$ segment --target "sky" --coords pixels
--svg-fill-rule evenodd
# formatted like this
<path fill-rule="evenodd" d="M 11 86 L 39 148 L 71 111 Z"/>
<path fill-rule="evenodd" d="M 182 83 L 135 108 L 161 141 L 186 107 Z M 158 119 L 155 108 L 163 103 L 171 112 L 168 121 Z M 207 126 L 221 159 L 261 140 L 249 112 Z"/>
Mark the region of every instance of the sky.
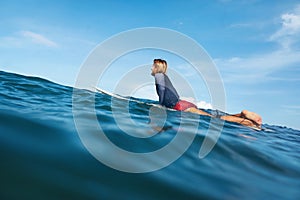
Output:
<path fill-rule="evenodd" d="M 226 95 L 226 112 L 237 113 L 244 109 L 254 111 L 260 114 L 265 124 L 285 126 L 292 128 L 300 129 L 300 86 L 300 1 L 292 0 L 281 1 L 247 0 L 164 0 L 141 1 L 135 0 L 123 1 L 119 0 L 77 1 L 56 0 L 50 1 L 25 0 L 21 1 L 9 0 L 0 0 L 0 70 L 21 74 L 41 77 L 64 85 L 73 86 L 82 65 L 89 55 L 99 44 L 115 35 L 131 29 L 150 27 L 166 28 L 183 34 L 193 39 L 208 53 L 220 74 L 223 82 Z M 167 52 L 146 49 L 120 58 L 111 66 L 112 72 L 107 71 L 106 75 L 100 82 L 98 86 L 111 92 L 117 83 L 130 67 L 149 64 L 149 73 L 144 76 L 150 76 L 151 61 L 156 57 L 164 58 L 168 61 L 170 69 L 182 74 L 197 93 L 195 101 L 210 105 L 210 96 L 204 82 L 200 87 L 197 80 L 202 78 L 193 75 L 193 71 L 182 58 Z M 138 93 L 145 98 L 157 99 L 153 86 L 147 86 Z M 181 83 L 174 83 L 175 87 L 180 87 Z M 179 88 L 179 92 L 185 92 Z"/>

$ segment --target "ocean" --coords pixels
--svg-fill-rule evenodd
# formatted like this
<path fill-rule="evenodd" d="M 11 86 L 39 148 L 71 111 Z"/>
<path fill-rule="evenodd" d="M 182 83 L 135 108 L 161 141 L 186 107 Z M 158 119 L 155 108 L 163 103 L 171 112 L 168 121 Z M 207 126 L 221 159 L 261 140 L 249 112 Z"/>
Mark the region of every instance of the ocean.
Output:
<path fill-rule="evenodd" d="M 211 118 L 171 110 L 155 111 L 154 101 L 129 97 L 122 99 L 106 94 L 76 89 L 58 84 L 36 77 L 31 77 L 0 71 L 0 131 L 1 185 L 0 199 L 142 199 L 300 199 L 300 131 L 282 126 L 263 124 L 263 130 L 259 131 L 226 121 L 221 129 L 210 126 Z M 204 157 L 199 157 L 199 150 L 206 138 L 209 129 L 220 130 L 219 138 L 209 153 Z M 151 113 L 159 115 L 161 111 L 163 121 L 156 132 L 152 125 Z M 159 152 L 166 146 L 172 146 L 163 155 Z M 178 134 L 182 134 L 180 142 L 174 143 Z M 129 155 L 138 157 L 138 159 L 128 159 Z M 111 145 L 119 148 L 118 152 L 112 149 Z M 153 120 L 160 121 L 158 116 Z"/>

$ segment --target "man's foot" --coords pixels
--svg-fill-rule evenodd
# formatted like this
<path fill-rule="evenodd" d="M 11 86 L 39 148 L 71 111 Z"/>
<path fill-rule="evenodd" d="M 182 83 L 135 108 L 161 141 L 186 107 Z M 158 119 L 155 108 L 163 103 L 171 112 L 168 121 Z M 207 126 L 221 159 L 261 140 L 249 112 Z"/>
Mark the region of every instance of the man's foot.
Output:
<path fill-rule="evenodd" d="M 253 112 L 247 110 L 243 110 L 241 113 L 241 116 L 252 121 L 257 125 L 260 127 L 262 123 L 262 119 L 261 116 L 260 116 L 257 114 Z"/>

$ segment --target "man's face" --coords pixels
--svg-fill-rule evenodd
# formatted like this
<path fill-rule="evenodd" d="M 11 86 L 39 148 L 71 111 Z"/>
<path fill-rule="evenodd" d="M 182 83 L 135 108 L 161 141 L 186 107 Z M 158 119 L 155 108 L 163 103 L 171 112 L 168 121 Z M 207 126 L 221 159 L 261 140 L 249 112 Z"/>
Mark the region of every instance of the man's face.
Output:
<path fill-rule="evenodd" d="M 154 76 L 157 72 L 157 68 L 155 64 L 153 64 L 151 70 L 151 75 Z"/>

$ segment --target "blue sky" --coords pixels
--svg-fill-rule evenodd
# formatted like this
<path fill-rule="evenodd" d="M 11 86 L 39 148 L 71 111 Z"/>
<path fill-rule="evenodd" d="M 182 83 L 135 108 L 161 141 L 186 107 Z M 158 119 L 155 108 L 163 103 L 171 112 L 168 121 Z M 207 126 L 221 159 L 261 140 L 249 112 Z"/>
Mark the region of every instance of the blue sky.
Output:
<path fill-rule="evenodd" d="M 206 50 L 215 63 L 223 80 L 226 94 L 227 112 L 236 113 L 243 109 L 255 111 L 262 115 L 265 123 L 285 126 L 300 129 L 299 119 L 300 115 L 300 81 L 300 2 L 291 0 L 283 1 L 236 0 L 195 1 L 197 0 L 181 1 L 115 1 L 70 1 L 59 0 L 49 1 L 25 1 L 1 0 L 0 7 L 0 70 L 42 77 L 66 85 L 73 85 L 82 64 L 92 50 L 100 43 L 112 36 L 126 30 L 145 27 L 161 27 L 178 31 L 194 39 Z M 145 51 L 129 56 L 127 60 L 133 59 L 138 60 L 137 64 L 151 64 L 154 55 L 160 54 Z M 160 57 L 167 58 L 170 66 L 180 71 L 181 60 L 162 52 Z M 205 95 L 199 95 L 197 101 L 203 100 L 209 103 L 209 97 Z M 145 94 L 145 97 L 153 98 L 153 94 Z M 109 83 L 103 88 L 110 91 Z M 117 67 L 122 67 L 121 59 Z M 190 77 L 191 85 L 195 77 Z M 206 89 L 204 85 L 201 91 Z"/>

